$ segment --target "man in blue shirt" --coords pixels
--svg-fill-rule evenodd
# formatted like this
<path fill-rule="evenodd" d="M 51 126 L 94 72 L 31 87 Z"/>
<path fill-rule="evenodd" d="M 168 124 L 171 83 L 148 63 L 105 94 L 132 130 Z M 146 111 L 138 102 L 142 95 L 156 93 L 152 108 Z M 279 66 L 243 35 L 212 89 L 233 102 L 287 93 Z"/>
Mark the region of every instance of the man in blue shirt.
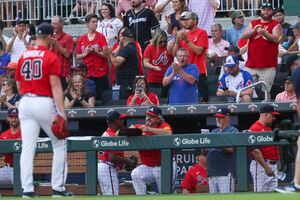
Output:
<path fill-rule="evenodd" d="M 238 41 L 240 38 L 242 34 L 246 29 L 247 27 L 244 23 L 244 16 L 242 12 L 240 11 L 233 11 L 232 15 L 232 19 L 233 27 L 227 30 L 226 33 L 226 40 L 230 42 L 230 44 L 237 46 Z"/>
<path fill-rule="evenodd" d="M 163 86 L 167 86 L 170 85 L 169 96 L 169 104 L 194 104 L 198 103 L 198 89 L 197 85 L 199 74 L 197 65 L 193 64 L 188 64 L 189 54 L 186 48 L 182 48 L 177 51 L 174 61 L 173 65 L 169 67 L 163 79 Z"/>
<path fill-rule="evenodd" d="M 6 53 L 5 52 L 4 46 L 2 42 L 0 40 L 0 75 L 4 74 L 6 71 L 6 67 L 10 61 L 11 59 L 11 58 L 10 54 Z"/>
<path fill-rule="evenodd" d="M 235 162 L 236 158 L 235 157 L 235 148 L 231 147 L 226 147 L 222 148 L 209 148 L 204 150 L 207 152 L 207 174 L 209 182 L 209 193 L 230 193 L 234 192 L 234 186 Z M 230 124 L 230 113 L 229 109 L 225 108 L 221 108 L 217 110 L 215 115 L 216 119 L 216 124 L 218 128 L 213 129 L 210 133 L 216 134 L 231 133 L 235 133 L 240 132 Z"/>

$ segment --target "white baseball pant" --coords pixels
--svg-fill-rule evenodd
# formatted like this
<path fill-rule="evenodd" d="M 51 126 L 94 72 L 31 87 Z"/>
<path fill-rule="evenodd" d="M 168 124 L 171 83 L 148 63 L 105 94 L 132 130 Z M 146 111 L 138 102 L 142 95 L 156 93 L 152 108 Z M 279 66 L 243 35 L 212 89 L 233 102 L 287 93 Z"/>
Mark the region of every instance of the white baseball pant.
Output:
<path fill-rule="evenodd" d="M 209 187 L 209 193 L 233 193 L 234 191 L 234 179 L 231 173 L 230 173 L 226 176 L 220 176 L 208 177 Z"/>
<path fill-rule="evenodd" d="M 0 184 L 13 184 L 13 167 L 8 166 L 4 166 L 4 167 L 0 169 Z"/>
<path fill-rule="evenodd" d="M 99 160 L 98 165 L 98 180 L 101 188 L 102 194 L 103 195 L 119 195 L 119 187 L 118 172 L 114 165 L 110 162 L 104 161 Z"/>
<path fill-rule="evenodd" d="M 66 145 L 66 141 L 57 139 L 53 134 L 51 130 L 51 126 L 54 119 L 56 115 L 56 111 L 54 103 L 52 98 L 46 97 L 31 97 L 23 96 L 20 101 L 19 108 L 19 116 L 21 128 L 22 140 L 22 149 L 20 162 L 21 174 L 21 180 L 23 192 L 34 192 L 33 179 L 33 167 L 34 159 L 37 143 L 37 139 L 40 133 L 40 129 L 42 128 L 46 134 L 50 137 L 52 145 L 53 151 L 53 159 L 51 181 L 52 189 L 58 191 L 65 191 L 65 183 L 67 175 L 67 162 Z"/>
<path fill-rule="evenodd" d="M 147 194 L 146 184 L 149 183 L 156 183 L 160 194 L 161 190 L 161 167 L 159 166 L 151 167 L 142 164 L 134 169 L 131 174 L 133 186 L 137 195 L 142 195 Z M 174 160 L 173 162 L 173 186 L 176 179 L 177 171 L 177 164 Z"/>
<path fill-rule="evenodd" d="M 274 190 L 278 185 L 278 179 L 276 178 L 277 172 L 278 174 L 277 164 L 270 164 L 268 160 L 267 159 L 267 163 L 274 173 L 275 175 L 275 177 L 270 177 L 266 174 L 264 169 L 259 163 L 254 160 L 252 160 L 250 166 L 250 171 L 253 179 L 254 189 L 255 192 L 263 192 L 274 191 Z"/>

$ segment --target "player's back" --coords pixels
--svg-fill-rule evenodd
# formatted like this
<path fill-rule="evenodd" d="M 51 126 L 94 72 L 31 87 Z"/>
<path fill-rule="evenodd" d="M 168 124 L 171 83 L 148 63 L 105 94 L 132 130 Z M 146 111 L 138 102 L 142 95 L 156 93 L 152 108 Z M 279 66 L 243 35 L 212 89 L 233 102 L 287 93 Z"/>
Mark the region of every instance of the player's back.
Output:
<path fill-rule="evenodd" d="M 31 93 L 40 96 L 44 96 L 53 97 L 50 82 L 50 75 L 54 75 L 61 76 L 61 69 L 60 65 L 59 60 L 56 55 L 52 52 L 45 46 L 39 46 L 31 48 L 23 53 L 18 61 L 18 65 L 16 73 L 16 80 L 20 82 L 20 94 L 23 95 L 26 93 Z"/>

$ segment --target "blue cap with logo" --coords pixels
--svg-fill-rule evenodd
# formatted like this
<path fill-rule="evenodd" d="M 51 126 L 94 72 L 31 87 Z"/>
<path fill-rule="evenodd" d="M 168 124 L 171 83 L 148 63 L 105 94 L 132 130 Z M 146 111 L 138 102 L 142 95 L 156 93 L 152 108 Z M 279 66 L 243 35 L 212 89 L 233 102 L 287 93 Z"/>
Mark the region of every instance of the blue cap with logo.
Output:
<path fill-rule="evenodd" d="M 238 65 L 239 61 L 239 57 L 236 55 L 228 55 L 230 56 L 226 57 L 226 60 L 224 66 L 227 67 L 232 68 L 230 67 L 235 67 L 237 63 Z"/>
<path fill-rule="evenodd" d="M 162 112 L 161 108 L 160 108 L 156 106 L 151 106 L 147 109 L 146 114 L 147 114 L 157 117 L 161 117 L 162 116 Z"/>
<path fill-rule="evenodd" d="M 40 24 L 37 28 L 37 34 L 48 35 L 52 35 L 53 33 L 53 27 L 48 23 L 44 23 Z"/>
<path fill-rule="evenodd" d="M 114 122 L 115 120 L 120 119 L 124 119 L 126 116 L 126 114 L 121 114 L 120 112 L 113 110 L 112 110 L 108 112 L 106 116 L 106 119 L 108 123 Z"/>
<path fill-rule="evenodd" d="M 16 108 L 9 108 L 7 113 L 8 117 L 13 116 L 18 116 L 18 109 Z"/>
<path fill-rule="evenodd" d="M 213 116 L 218 117 L 223 117 L 230 116 L 230 110 L 229 109 L 224 107 L 225 108 L 222 108 L 218 109 L 215 115 Z"/>

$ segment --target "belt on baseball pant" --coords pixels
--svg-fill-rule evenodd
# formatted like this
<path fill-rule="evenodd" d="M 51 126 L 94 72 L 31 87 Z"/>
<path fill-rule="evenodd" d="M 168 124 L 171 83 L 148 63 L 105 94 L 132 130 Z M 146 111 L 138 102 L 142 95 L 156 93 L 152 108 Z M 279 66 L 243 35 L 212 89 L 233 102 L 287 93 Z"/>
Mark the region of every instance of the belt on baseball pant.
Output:
<path fill-rule="evenodd" d="M 48 96 L 38 95 L 33 93 L 26 93 L 21 96 L 23 97 L 50 97 Z"/>
<path fill-rule="evenodd" d="M 273 165 L 277 164 L 278 160 L 267 160 L 268 163 L 272 165 Z"/>
<path fill-rule="evenodd" d="M 112 167 L 116 168 L 116 166 L 112 163 L 108 161 L 100 160 L 99 159 L 99 163 L 104 163 Z"/>

